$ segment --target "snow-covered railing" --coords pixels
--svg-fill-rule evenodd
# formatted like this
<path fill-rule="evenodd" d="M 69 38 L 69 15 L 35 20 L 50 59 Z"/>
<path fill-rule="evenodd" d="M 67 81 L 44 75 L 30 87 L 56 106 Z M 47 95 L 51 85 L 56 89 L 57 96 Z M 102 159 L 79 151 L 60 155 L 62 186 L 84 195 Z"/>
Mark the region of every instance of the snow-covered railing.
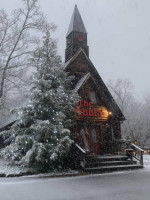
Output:
<path fill-rule="evenodd" d="M 132 140 L 118 139 L 113 138 L 114 148 L 115 152 L 118 153 L 126 153 L 124 154 L 128 155 L 128 157 L 132 159 L 133 157 L 137 160 L 138 160 L 141 166 L 143 166 L 143 152 L 145 151 L 133 143 L 130 141 Z"/>
<path fill-rule="evenodd" d="M 78 156 L 79 162 L 79 164 L 82 169 L 85 170 L 86 160 L 86 158 L 85 158 L 87 154 L 87 152 L 80 146 L 76 143 L 75 142 L 75 146 L 77 150 L 79 153 L 79 158 Z"/>
<path fill-rule="evenodd" d="M 131 147 L 133 148 L 133 157 L 139 161 L 141 163 L 139 164 L 143 166 L 143 152 L 145 151 L 133 143 L 131 143 Z"/>
<path fill-rule="evenodd" d="M 77 144 L 75 142 L 75 146 L 84 154 L 86 154 L 86 151 L 81 147 Z"/>
<path fill-rule="evenodd" d="M 133 143 L 131 143 L 132 147 L 133 147 L 137 150 L 143 152 L 145 151 Z"/>

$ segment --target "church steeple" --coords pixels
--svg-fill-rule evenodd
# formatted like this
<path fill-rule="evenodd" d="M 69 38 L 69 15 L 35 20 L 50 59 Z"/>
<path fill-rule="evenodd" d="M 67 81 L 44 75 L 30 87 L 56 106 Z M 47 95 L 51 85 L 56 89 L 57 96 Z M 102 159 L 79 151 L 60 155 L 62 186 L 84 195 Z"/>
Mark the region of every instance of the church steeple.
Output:
<path fill-rule="evenodd" d="M 86 29 L 82 20 L 81 16 L 77 7 L 77 5 L 75 5 L 74 11 L 71 19 L 67 34 L 67 36 L 73 31 L 79 32 L 82 33 L 87 33 Z"/>
<path fill-rule="evenodd" d="M 68 30 L 66 38 L 66 46 L 65 57 L 65 62 L 67 62 L 81 47 L 84 50 L 88 57 L 89 52 L 88 54 L 87 37 L 87 32 L 83 22 L 81 16 L 77 7 L 77 5 L 76 4 L 73 13 Z"/>

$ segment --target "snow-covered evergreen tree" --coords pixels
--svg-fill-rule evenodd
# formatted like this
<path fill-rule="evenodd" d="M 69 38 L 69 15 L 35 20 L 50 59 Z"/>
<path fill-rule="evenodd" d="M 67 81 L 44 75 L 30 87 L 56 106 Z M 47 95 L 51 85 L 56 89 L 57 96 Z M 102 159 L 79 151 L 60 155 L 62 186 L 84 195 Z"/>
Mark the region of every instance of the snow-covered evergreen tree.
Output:
<path fill-rule="evenodd" d="M 43 170 L 61 166 L 66 158 L 73 140 L 70 139 L 70 133 L 72 129 L 74 123 L 75 113 L 75 107 L 79 99 L 78 95 L 73 93 L 70 87 L 72 77 L 69 77 L 65 71 L 60 58 L 57 54 L 56 42 L 50 36 L 48 31 L 43 42 L 43 46 L 36 51 L 33 57 L 32 64 L 37 68 L 37 72 L 34 74 L 33 79 L 31 93 L 29 96 L 30 100 L 28 104 L 20 109 L 16 110 L 19 118 L 9 131 L 4 131 L 1 133 L 5 139 L 8 138 L 5 142 L 10 144 L 5 147 L 2 152 L 3 156 L 7 159 L 11 161 L 16 164 L 27 166 L 38 167 L 40 170 L 45 169 Z"/>

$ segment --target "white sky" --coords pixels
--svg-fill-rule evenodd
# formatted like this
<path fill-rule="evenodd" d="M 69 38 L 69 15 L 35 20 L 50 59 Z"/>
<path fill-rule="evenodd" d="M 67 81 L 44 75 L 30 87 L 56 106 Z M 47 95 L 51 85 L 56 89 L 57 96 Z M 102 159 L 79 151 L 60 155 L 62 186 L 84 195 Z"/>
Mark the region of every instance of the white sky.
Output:
<path fill-rule="evenodd" d="M 88 33 L 88 41 L 90 56 L 91 60 L 99 72 L 105 83 L 110 79 L 125 78 L 130 79 L 133 84 L 135 89 L 136 97 L 140 98 L 144 95 L 150 93 L 150 0 L 39 0 L 39 3 L 43 12 L 49 21 L 53 21 L 58 27 L 55 33 L 55 37 L 58 38 L 58 51 L 64 61 L 65 42 L 65 38 L 75 3 L 77 5 L 86 28 Z M 21 0 L 0 0 L 0 7 L 4 8 L 8 11 L 19 6 Z"/>

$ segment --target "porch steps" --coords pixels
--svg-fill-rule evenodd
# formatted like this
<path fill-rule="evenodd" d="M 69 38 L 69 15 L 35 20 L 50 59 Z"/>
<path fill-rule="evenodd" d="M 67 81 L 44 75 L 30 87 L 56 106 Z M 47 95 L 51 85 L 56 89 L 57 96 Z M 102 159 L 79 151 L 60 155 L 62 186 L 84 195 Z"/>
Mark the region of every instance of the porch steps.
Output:
<path fill-rule="evenodd" d="M 89 172 L 95 173 L 94 172 L 96 173 L 99 172 L 108 172 L 113 171 L 128 170 L 135 169 L 144 168 L 140 165 L 119 165 L 115 166 L 108 166 L 100 167 L 86 168 L 87 169 L 84 171 Z"/>
<path fill-rule="evenodd" d="M 121 165 L 131 165 L 136 164 L 136 161 L 107 161 L 105 162 L 98 162 L 88 163 L 86 166 L 90 168 L 93 167 L 98 167 L 101 166 L 99 167 L 106 166 L 114 166 L 118 165 L 116 166 Z"/>
<path fill-rule="evenodd" d="M 87 160 L 91 160 L 106 161 L 118 161 L 127 160 L 128 158 L 128 156 L 124 155 L 103 155 L 105 156 L 101 155 L 103 156 L 99 155 L 89 155 L 88 157 L 87 155 Z"/>
<path fill-rule="evenodd" d="M 108 172 L 115 171 L 126 170 L 137 169 L 142 168 L 142 166 L 137 164 L 137 162 L 132 160 L 127 157 L 129 156 L 123 155 L 110 155 L 106 156 L 94 155 L 89 155 L 91 156 L 87 156 L 86 159 L 85 171 L 88 173 L 97 173 Z"/>

